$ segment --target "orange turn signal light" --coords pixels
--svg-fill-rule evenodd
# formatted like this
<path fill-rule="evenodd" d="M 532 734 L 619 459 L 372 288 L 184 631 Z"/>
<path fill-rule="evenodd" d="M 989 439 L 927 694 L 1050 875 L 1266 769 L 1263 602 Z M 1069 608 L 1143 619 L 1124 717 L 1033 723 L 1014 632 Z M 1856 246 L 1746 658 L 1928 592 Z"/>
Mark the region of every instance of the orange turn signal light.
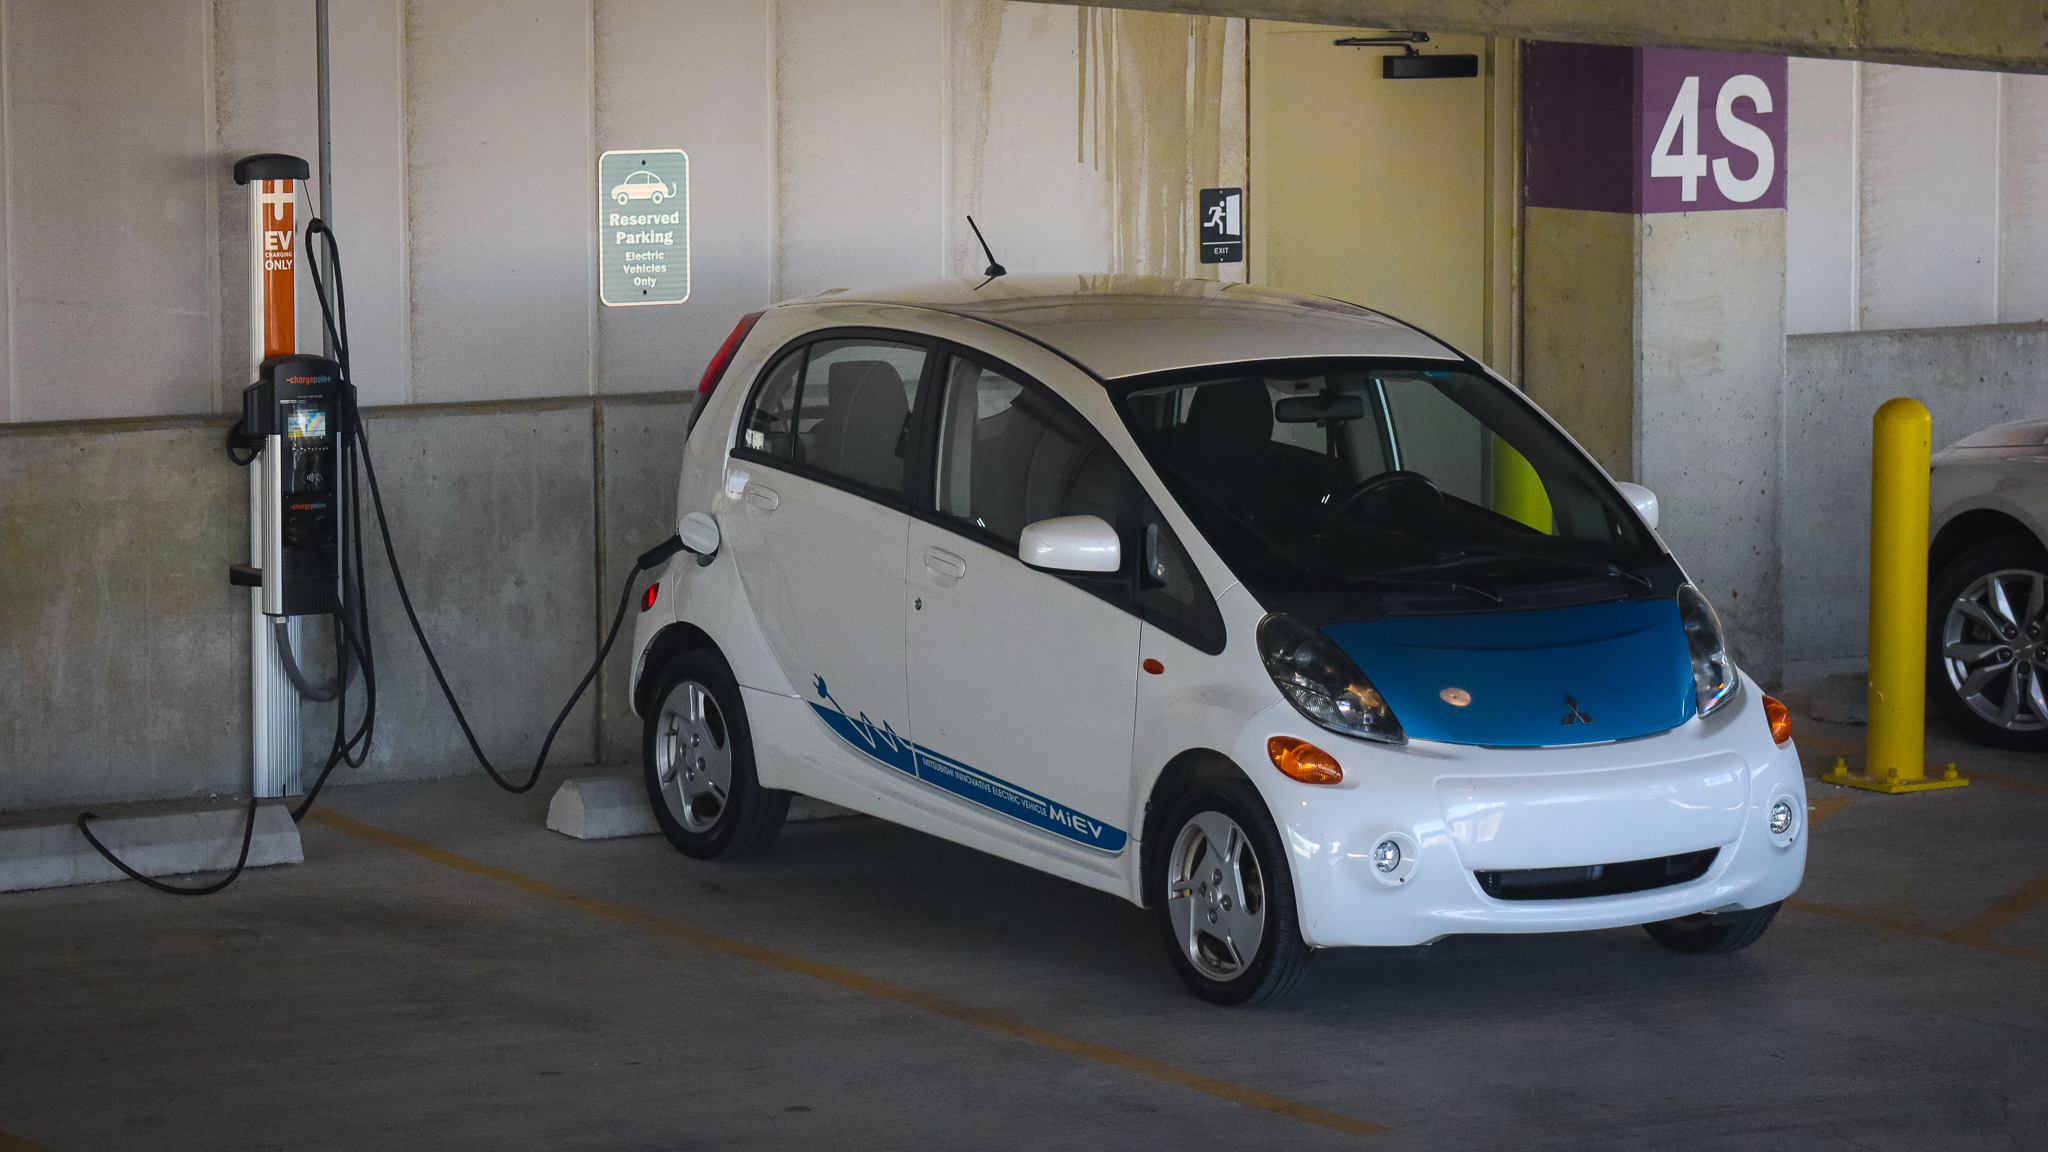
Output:
<path fill-rule="evenodd" d="M 1774 742 L 1781 747 L 1789 743 L 1792 738 L 1792 729 L 1789 711 L 1785 705 L 1767 694 L 1762 696 L 1763 704 Z"/>
<path fill-rule="evenodd" d="M 1268 753 L 1274 765 L 1289 778 L 1308 784 L 1328 785 L 1340 783 L 1343 778 L 1342 768 L 1333 756 L 1312 744 L 1292 737 L 1274 736 L 1268 739 Z"/>

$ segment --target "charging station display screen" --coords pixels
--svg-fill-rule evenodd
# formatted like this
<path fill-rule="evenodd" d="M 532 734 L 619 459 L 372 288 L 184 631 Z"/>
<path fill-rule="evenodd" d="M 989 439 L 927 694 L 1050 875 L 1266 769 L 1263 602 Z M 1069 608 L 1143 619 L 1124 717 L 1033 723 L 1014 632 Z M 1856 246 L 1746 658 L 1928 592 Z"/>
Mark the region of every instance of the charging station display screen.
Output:
<path fill-rule="evenodd" d="M 310 437 L 324 438 L 326 434 L 326 412 L 292 403 L 288 415 L 287 437 L 295 441 Z"/>
<path fill-rule="evenodd" d="M 280 403 L 288 465 L 285 480 L 287 492 L 292 495 L 324 495 L 331 491 L 333 448 L 328 432 L 328 411 L 320 401 L 287 400 Z"/>

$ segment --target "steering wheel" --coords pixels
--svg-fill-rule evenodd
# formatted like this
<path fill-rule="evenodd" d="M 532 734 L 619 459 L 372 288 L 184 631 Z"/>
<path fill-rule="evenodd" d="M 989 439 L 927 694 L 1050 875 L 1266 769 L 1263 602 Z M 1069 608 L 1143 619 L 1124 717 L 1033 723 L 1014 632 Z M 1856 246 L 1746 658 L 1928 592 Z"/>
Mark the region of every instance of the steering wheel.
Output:
<path fill-rule="evenodd" d="M 1381 473 L 1361 481 L 1331 503 L 1332 512 L 1338 516 L 1346 516 L 1354 505 L 1364 498 L 1373 493 L 1406 485 L 1416 485 L 1427 490 L 1430 496 L 1441 500 L 1441 491 L 1428 477 L 1421 473 L 1407 470 L 1394 470 Z"/>

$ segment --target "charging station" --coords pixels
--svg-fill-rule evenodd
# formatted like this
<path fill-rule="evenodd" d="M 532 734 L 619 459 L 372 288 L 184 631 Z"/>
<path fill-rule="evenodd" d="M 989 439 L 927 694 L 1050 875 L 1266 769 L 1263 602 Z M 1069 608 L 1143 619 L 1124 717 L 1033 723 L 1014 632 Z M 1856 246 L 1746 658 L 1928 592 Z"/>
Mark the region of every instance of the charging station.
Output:
<path fill-rule="evenodd" d="M 715 542 L 672 536 L 638 558 L 625 583 L 613 621 L 591 664 L 554 721 L 523 783 L 509 778 L 485 755 L 432 649 L 406 590 L 350 376 L 346 310 L 338 241 L 324 220 L 311 215 L 301 231 L 296 220 L 298 193 L 311 174 L 304 158 L 262 153 L 236 162 L 233 178 L 251 191 L 251 352 L 258 378 L 244 390 L 242 416 L 225 438 L 228 458 L 249 470 L 250 561 L 229 566 L 229 583 L 250 589 L 252 789 L 239 860 L 226 878 L 197 888 L 163 884 L 126 862 L 91 831 L 95 813 L 80 813 L 75 825 L 96 852 L 123 873 L 157 890 L 178 895 L 209 895 L 233 883 L 249 860 L 262 798 L 303 795 L 289 816 L 301 820 L 338 764 L 359 766 L 368 754 L 376 719 L 376 679 L 363 586 L 362 508 L 357 481 L 359 465 L 398 599 L 438 685 L 479 764 L 494 783 L 515 794 L 534 788 L 563 723 L 597 675 L 624 622 L 636 580 L 680 551 L 715 549 Z M 298 253 L 318 236 L 325 255 L 309 266 L 332 359 L 296 349 Z M 301 705 L 304 701 L 336 703 L 334 742 L 310 789 L 303 786 Z M 311 683 L 299 664 L 304 618 L 325 615 L 333 621 L 334 678 L 324 686 Z M 348 687 L 358 671 L 366 686 L 358 728 L 349 735 Z"/>
<path fill-rule="evenodd" d="M 277 797 L 299 793 L 302 752 L 299 695 L 278 649 L 273 621 L 282 620 L 287 642 L 296 650 L 302 637 L 301 614 L 287 612 L 282 579 L 264 583 L 264 573 L 282 574 L 283 473 L 287 470 L 281 435 L 267 435 L 257 450 L 256 463 L 250 470 L 250 564 L 233 572 L 235 583 L 251 586 L 250 611 L 253 790 L 256 797 Z M 236 183 L 250 189 L 251 362 L 259 364 L 296 354 L 297 191 L 311 174 L 306 159 L 282 154 L 261 154 L 240 159 L 232 170 Z"/>

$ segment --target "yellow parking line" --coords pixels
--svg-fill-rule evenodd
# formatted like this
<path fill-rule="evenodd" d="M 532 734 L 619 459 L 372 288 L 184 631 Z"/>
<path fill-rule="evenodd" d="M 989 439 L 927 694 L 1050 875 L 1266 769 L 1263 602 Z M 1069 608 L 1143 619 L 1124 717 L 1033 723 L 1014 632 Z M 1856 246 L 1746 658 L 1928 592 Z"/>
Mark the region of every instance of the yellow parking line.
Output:
<path fill-rule="evenodd" d="M 2041 781 L 1986 772 L 1974 768 L 1969 770 L 1968 775 L 1973 780 L 2015 790 L 2024 791 L 2042 795 L 2048 795 L 2048 781 Z"/>
<path fill-rule="evenodd" d="M 0 1152 L 51 1152 L 47 1147 L 0 1129 Z"/>
<path fill-rule="evenodd" d="M 1954 932 L 1944 933 L 1906 921 L 1864 912 L 1854 909 L 1794 897 L 1785 900 L 1784 907 L 1847 922 L 1935 941 L 1959 945 L 2037 963 L 2048 963 L 2048 950 L 2010 944 L 1993 939 L 1987 935 L 1965 935 L 1961 929 Z"/>
<path fill-rule="evenodd" d="M 1851 803 L 1850 796 L 1834 795 L 1819 798 L 1813 801 L 1808 819 L 1809 827 L 1817 827 Z"/>
<path fill-rule="evenodd" d="M 850 989 L 1088 1060 L 1191 1089 L 1227 1101 L 1355 1136 L 1381 1134 L 1387 1128 L 1176 1067 L 1167 1063 L 1038 1028 L 1002 1014 L 837 967 L 705 931 L 682 922 L 570 891 L 518 872 L 477 862 L 419 840 L 365 824 L 323 808 L 309 814 L 317 823 L 364 840 L 406 852 L 453 869 L 503 883 L 524 892 L 706 950 L 727 954 Z M 12 1152 L 1 1143 L 0 1152 Z"/>
<path fill-rule="evenodd" d="M 2048 950 L 2009 944 L 1994 939 L 1992 934 L 2048 898 L 2048 873 L 1999 900 L 1972 921 L 1946 934 L 1903 921 L 1795 898 L 1786 901 L 1787 907 L 1877 928 L 1968 946 L 2034 962 L 2048 962 Z M 2048 794 L 2048 782 L 1969 769 L 1971 779 L 2025 792 Z M 1799 741 L 1810 748 L 1838 755 L 1861 755 L 1866 749 L 1861 745 L 1812 735 Z M 1851 797 L 1839 796 L 1816 800 L 1808 823 L 1817 826 L 1850 802 Z M 1928 769 L 1938 769 L 1945 765 L 1929 762 Z"/>
<path fill-rule="evenodd" d="M 1950 933 L 1950 938 L 1960 942 L 1976 942 L 1990 939 L 1991 934 L 2017 918 L 2048 897 L 2048 874 L 2043 874 L 2014 892 L 2002 898 L 1973 920 Z"/>

